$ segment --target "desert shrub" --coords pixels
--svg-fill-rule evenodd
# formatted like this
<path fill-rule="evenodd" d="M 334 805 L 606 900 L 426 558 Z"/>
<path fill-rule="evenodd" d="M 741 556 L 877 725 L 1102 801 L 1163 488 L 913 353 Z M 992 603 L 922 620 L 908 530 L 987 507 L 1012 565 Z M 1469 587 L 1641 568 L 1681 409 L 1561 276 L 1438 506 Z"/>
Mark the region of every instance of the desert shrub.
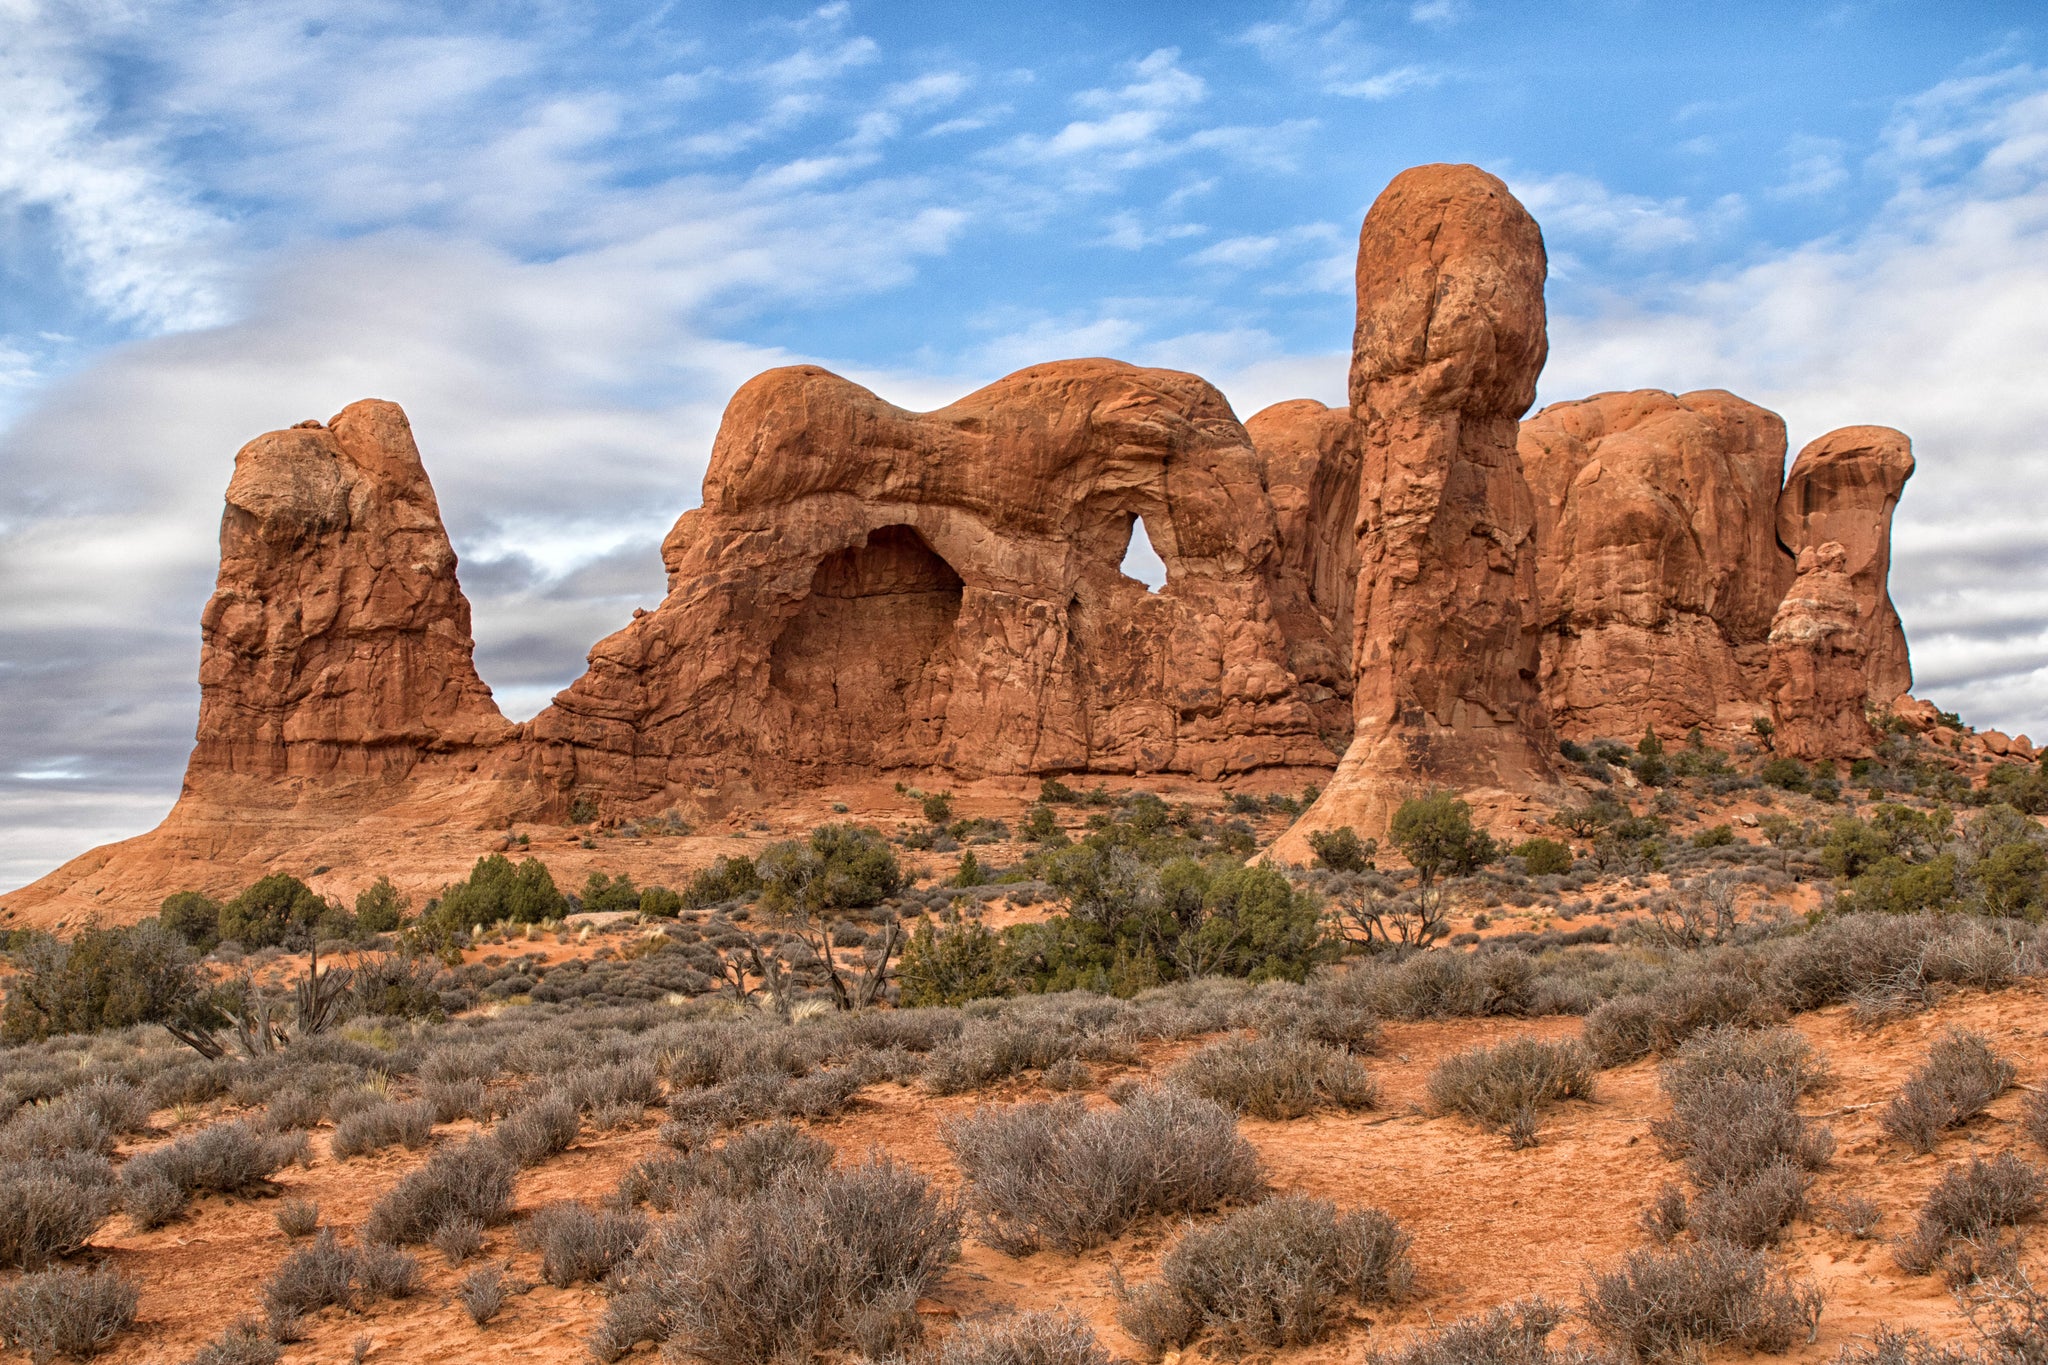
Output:
<path fill-rule="evenodd" d="M 1065 1311 L 1036 1311 L 959 1324 L 949 1335 L 938 1353 L 938 1365 L 1112 1365 L 1112 1359 L 1085 1321 Z"/>
<path fill-rule="evenodd" d="M 331 1305 L 352 1306 L 355 1300 L 356 1257 L 352 1250 L 342 1245 L 332 1228 L 323 1230 L 313 1243 L 291 1252 L 266 1281 L 261 1289 L 264 1303 L 273 1320 L 283 1316 L 303 1315 Z"/>
<path fill-rule="evenodd" d="M 682 904 L 688 908 L 701 909 L 750 895 L 760 890 L 761 882 L 754 860 L 743 856 L 720 858 L 712 867 L 701 870 L 690 880 L 682 894 Z"/>
<path fill-rule="evenodd" d="M 496 1142 L 478 1137 L 458 1147 L 443 1147 L 422 1166 L 406 1175 L 373 1206 L 362 1232 L 368 1241 L 402 1245 L 424 1243 L 447 1224 L 460 1218 L 490 1227 L 510 1217 L 516 1164 Z"/>
<path fill-rule="evenodd" d="M 288 1198 L 281 1203 L 275 1214 L 275 1219 L 281 1231 L 290 1238 L 297 1239 L 312 1235 L 319 1228 L 320 1210 L 316 1202 L 300 1198 Z"/>
<path fill-rule="evenodd" d="M 1317 864 L 1336 872 L 1357 872 L 1372 869 L 1377 851 L 1377 840 L 1361 839 L 1354 828 L 1348 825 L 1325 831 L 1314 831 L 1309 834 L 1308 841 Z"/>
<path fill-rule="evenodd" d="M 265 1325 L 258 1319 L 245 1318 L 232 1324 L 220 1335 L 205 1345 L 187 1361 L 185 1365 L 276 1365 L 282 1354 L 282 1346 L 271 1337 Z"/>
<path fill-rule="evenodd" d="M 593 1209 L 575 1200 L 541 1208 L 523 1231 L 522 1240 L 542 1253 L 542 1278 L 553 1286 L 565 1288 L 583 1279 L 596 1284 L 633 1253 L 647 1234 L 647 1217 L 632 1209 Z"/>
<path fill-rule="evenodd" d="M 1584 1291 L 1583 1313 L 1588 1323 L 1630 1362 L 1687 1361 L 1701 1348 L 1729 1342 L 1751 1351 L 1779 1353 L 1815 1330 L 1822 1304 L 1820 1293 L 1773 1269 L 1765 1253 L 1707 1240 L 1671 1250 L 1640 1249 L 1627 1254 L 1618 1268 L 1594 1276 Z"/>
<path fill-rule="evenodd" d="M 486 1087 L 480 1079 L 456 1079 L 426 1083 L 422 1088 L 422 1099 L 429 1108 L 434 1124 L 450 1123 L 465 1118 L 488 1119 L 491 1112 Z"/>
<path fill-rule="evenodd" d="M 1792 1161 L 1779 1161 L 1740 1179 L 1704 1187 L 1697 1192 L 1686 1214 L 1687 1226 L 1701 1239 L 1717 1240 L 1748 1248 L 1763 1247 L 1776 1241 L 1783 1228 L 1806 1211 L 1810 1179 L 1806 1171 Z"/>
<path fill-rule="evenodd" d="M 1782 1162 L 1807 1171 L 1819 1169 L 1832 1157 L 1834 1141 L 1830 1130 L 1795 1113 L 1791 1094 L 1781 1082 L 1730 1076 L 1699 1083 L 1674 1098 L 1672 1117 L 1654 1122 L 1651 1129 L 1666 1156 L 1684 1161 L 1689 1176 L 1702 1190 L 1739 1184 Z"/>
<path fill-rule="evenodd" d="M 440 1251 L 449 1265 L 458 1265 L 481 1251 L 484 1244 L 484 1229 L 482 1224 L 472 1219 L 458 1217 L 442 1224 L 427 1240 L 436 1250 Z"/>
<path fill-rule="evenodd" d="M 1370 1053 L 1377 1049 L 1382 1029 L 1378 1014 L 1365 1003 L 1344 997 L 1318 983 L 1268 982 L 1242 998 L 1228 1013 L 1226 1022 L 1235 1027 L 1250 1027 L 1265 1035 L 1289 1035 L 1343 1049 L 1353 1053 Z M 1211 1032 L 1212 1025 L 1194 1031 Z"/>
<path fill-rule="evenodd" d="M 411 1297 L 420 1292 L 423 1282 L 419 1264 L 415 1256 L 388 1245 L 371 1243 L 356 1250 L 356 1275 L 365 1292 L 371 1296 L 397 1300 Z"/>
<path fill-rule="evenodd" d="M 45 1361 L 59 1354 L 80 1359 L 98 1354 L 134 1322 L 140 1297 L 140 1287 L 110 1266 L 88 1271 L 63 1267 L 32 1273 L 0 1288 L 0 1345 L 27 1353 L 36 1361 Z"/>
<path fill-rule="evenodd" d="M 1840 1193 L 1826 1200 L 1820 1207 L 1819 1221 L 1826 1227 L 1858 1240 L 1867 1240 L 1874 1236 L 1876 1227 L 1883 1221 L 1882 1208 L 1871 1199 L 1851 1193 Z"/>
<path fill-rule="evenodd" d="M 280 872 L 263 877 L 225 904 L 219 912 L 219 938 L 234 941 L 249 949 L 278 945 L 307 936 L 329 910 L 327 904 L 298 878 Z"/>
<path fill-rule="evenodd" d="M 1472 826 L 1470 806 L 1450 792 L 1438 792 L 1404 801 L 1392 819 L 1389 838 L 1408 860 L 1425 886 L 1440 877 L 1468 874 L 1499 856 L 1498 847 L 1490 836 Z"/>
<path fill-rule="evenodd" d="M 1233 1037 L 1200 1048 L 1167 1071 L 1166 1081 L 1238 1112 L 1273 1120 L 1298 1118 L 1324 1106 L 1348 1110 L 1369 1109 L 1378 1103 L 1378 1086 L 1363 1064 L 1347 1051 L 1308 1039 L 1284 1035 L 1255 1038 Z"/>
<path fill-rule="evenodd" d="M 430 1141 L 435 1109 L 425 1099 L 406 1102 L 381 1102 L 353 1114 L 337 1123 L 330 1142 L 330 1154 L 338 1161 L 397 1145 L 417 1151 Z"/>
<path fill-rule="evenodd" d="M 1506 1131 L 1517 1147 L 1534 1145 L 1538 1110 L 1549 1103 L 1574 1098 L 1590 1098 L 1594 1089 L 1595 1062 L 1590 1050 L 1575 1040 L 1553 1042 L 1531 1038 L 1515 1038 L 1490 1047 L 1475 1048 L 1449 1056 L 1434 1069 L 1427 1084 L 1430 1107 L 1439 1114 L 1460 1114 L 1486 1127 Z"/>
<path fill-rule="evenodd" d="M 620 1286 L 591 1342 L 592 1353 L 609 1360 L 638 1340 L 653 1338 L 717 1365 L 761 1365 L 843 1345 L 878 1359 L 913 1345 L 920 1330 L 913 1304 L 960 1249 L 960 1212 L 921 1175 L 885 1158 L 873 1158 L 853 1168 L 831 1170 L 809 1180 L 783 1179 L 751 1197 L 706 1199 L 658 1226 L 615 1282 Z"/>
<path fill-rule="evenodd" d="M 327 1103 L 325 1097 L 307 1090 L 289 1088 L 276 1091 L 266 1105 L 260 1120 L 261 1127 L 272 1133 L 307 1130 L 317 1126 L 327 1115 Z"/>
<path fill-rule="evenodd" d="M 1265 1190 L 1255 1151 L 1237 1132 L 1232 1114 L 1214 1102 L 1170 1089 L 1139 1089 L 1116 1109 L 1091 1111 L 1078 1099 L 977 1109 L 972 1115 L 942 1125 L 941 1135 L 967 1180 L 966 1202 L 982 1240 L 1009 1254 L 1024 1254 L 1045 1244 L 1070 1253 L 1102 1243 L 1147 1214 L 1202 1212 L 1229 1201 L 1254 1199 Z"/>
<path fill-rule="evenodd" d="M 177 935 L 199 952 L 209 952 L 220 940 L 219 926 L 221 907 L 220 903 L 196 891 L 184 891 L 172 894 L 161 902 L 158 919 L 163 928 Z"/>
<path fill-rule="evenodd" d="M 9 984 L 4 1009 L 0 1009 L 0 1043 L 17 1044 L 61 1034 L 93 1032 L 176 1017 L 196 996 L 197 987 L 190 949 L 180 938 L 150 919 L 128 928 L 85 928 L 67 942 L 42 934 L 32 935 L 18 953 L 19 971 Z"/>
<path fill-rule="evenodd" d="M 504 1273 L 499 1267 L 482 1267 L 470 1273 L 461 1281 L 456 1292 L 456 1297 L 476 1325 L 484 1326 L 500 1311 L 507 1296 L 507 1287 Z"/>
<path fill-rule="evenodd" d="M 503 854 L 492 854 L 479 859 L 466 879 L 445 887 L 423 917 L 446 929 L 465 929 L 506 920 L 525 924 L 560 918 L 569 912 L 568 899 L 558 890 L 546 865 L 537 858 L 525 858 L 516 867 Z"/>
<path fill-rule="evenodd" d="M 1784 1010 L 1751 979 L 1702 967 L 1683 967 L 1647 991 L 1620 996 L 1597 1007 L 1587 1018 L 1583 1038 L 1603 1067 L 1615 1067 L 1653 1053 L 1669 1053 L 1701 1030 L 1730 1026 L 1754 1027 L 1779 1022 Z"/>
<path fill-rule="evenodd" d="M 55 1258 L 71 1254 L 86 1244 L 107 1218 L 115 1201 L 112 1173 L 103 1159 L 92 1157 L 76 1157 L 13 1159 L 0 1174 L 0 1263 L 32 1270 Z"/>
<path fill-rule="evenodd" d="M 521 1167 L 533 1166 L 565 1150 L 575 1141 L 580 1125 L 576 1104 L 568 1095 L 554 1091 L 515 1110 L 497 1123 L 491 1131 L 491 1139 Z"/>
<path fill-rule="evenodd" d="M 1006 942 L 978 920 L 966 920 L 940 928 L 922 919 L 905 946 L 897 971 L 902 1005 L 913 1007 L 956 1005 L 972 1000 L 1007 995 L 1017 988 Z"/>
<path fill-rule="evenodd" d="M 1522 859 L 1527 873 L 1532 876 L 1559 875 L 1568 874 L 1572 869 L 1574 861 L 1570 847 L 1562 841 L 1536 836 L 1517 845 L 1510 852 Z"/>
<path fill-rule="evenodd" d="M 642 897 L 642 891 L 635 886 L 628 874 L 622 872 L 613 877 L 594 869 L 587 877 L 580 896 L 582 910 L 589 913 L 609 913 L 638 911 Z"/>
<path fill-rule="evenodd" d="M 408 899 L 397 892 L 387 877 L 381 876 L 358 894 L 353 905 L 357 931 L 365 935 L 393 932 L 400 927 L 409 904 Z"/>
<path fill-rule="evenodd" d="M 269 1176 L 292 1159 L 296 1149 L 285 1137 L 265 1135 L 247 1123 L 238 1121 L 216 1124 L 131 1158 L 121 1170 L 122 1204 L 139 1226 L 154 1227 L 182 1213 L 190 1195 L 197 1192 L 238 1193 L 267 1187 Z"/>
<path fill-rule="evenodd" d="M 1944 1131 L 1967 1122 L 1981 1112 L 2011 1085 L 2018 1070 L 2012 1061 L 1994 1051 L 1984 1036 L 1964 1030 L 1952 1028 L 1934 1042 L 1922 1066 L 1907 1079 L 1899 1093 L 1879 1115 L 1879 1125 L 1885 1132 L 1920 1154 L 1932 1151 Z"/>
<path fill-rule="evenodd" d="M 716 1148 L 654 1156 L 636 1165 L 621 1182 L 619 1195 L 627 1203 L 646 1203 L 661 1211 L 671 1211 L 700 1189 L 732 1199 L 757 1194 L 785 1176 L 814 1176 L 829 1168 L 835 1156 L 832 1145 L 783 1120 L 746 1129 Z"/>
<path fill-rule="evenodd" d="M 1155 1354 L 1185 1345 L 1200 1333 L 1210 1333 L 1228 1353 L 1302 1345 L 1321 1340 L 1346 1301 L 1360 1305 L 1398 1300 L 1406 1294 L 1414 1274 L 1406 1254 L 1411 1238 L 1378 1209 L 1341 1213 L 1329 1202 L 1292 1194 L 1236 1211 L 1214 1226 L 1189 1230 L 1161 1262 L 1159 1281 L 1129 1291 L 1118 1313 L 1120 1325 Z"/>
<path fill-rule="evenodd" d="M 923 1085 L 934 1094 L 949 1095 L 977 1089 L 1028 1069 L 1042 1069 L 1073 1057 L 1087 1046 L 1087 1039 L 1078 1032 L 1043 1021 L 1007 1016 L 970 1021 L 958 1036 L 933 1049 L 922 1076 Z"/>
<path fill-rule="evenodd" d="M 2016 1225 L 2040 1212 L 2048 1183 L 2040 1170 L 2006 1152 L 1989 1159 L 1973 1156 L 1967 1165 L 1949 1167 L 1927 1196 L 1912 1232 L 1895 1247 L 1895 1257 L 1903 1268 L 1921 1274 L 1932 1268 L 1956 1239 L 1979 1240 L 1998 1229 Z"/>
<path fill-rule="evenodd" d="M 770 845 L 757 860 L 762 906 L 775 914 L 870 908 L 902 888 L 902 874 L 893 849 L 878 832 L 864 827 L 830 823 L 813 830 L 806 841 L 786 841 Z"/>
<path fill-rule="evenodd" d="M 643 1108 L 658 1103 L 661 1097 L 661 1087 L 654 1063 L 636 1059 L 623 1061 L 582 1072 L 567 1078 L 566 1093 L 579 1112 L 587 1112 L 609 1106 L 629 1106 Z"/>
<path fill-rule="evenodd" d="M 1394 1353 L 1374 1351 L 1367 1357 L 1368 1365 L 1593 1365 L 1592 1358 L 1580 1350 L 1551 1348 L 1549 1338 L 1566 1316 L 1565 1308 L 1536 1297 L 1492 1309 L 1484 1314 L 1463 1319 Z"/>
<path fill-rule="evenodd" d="M 1791 1098 L 1806 1094 L 1824 1086 L 1830 1073 L 1826 1058 L 1815 1052 L 1802 1033 L 1788 1027 L 1753 1030 L 1723 1027 L 1700 1032 L 1685 1042 L 1660 1072 L 1661 1087 L 1676 1106 L 1690 1103 L 1702 1087 L 1726 1079 L 1771 1082 L 1783 1087 Z"/>

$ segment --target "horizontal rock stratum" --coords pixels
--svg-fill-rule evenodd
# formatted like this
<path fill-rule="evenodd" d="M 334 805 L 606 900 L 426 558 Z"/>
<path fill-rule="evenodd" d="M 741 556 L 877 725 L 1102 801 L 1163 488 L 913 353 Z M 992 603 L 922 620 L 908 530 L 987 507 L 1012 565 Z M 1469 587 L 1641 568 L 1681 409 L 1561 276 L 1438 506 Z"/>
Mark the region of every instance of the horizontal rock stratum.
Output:
<path fill-rule="evenodd" d="M 156 831 L 79 857 L 5 902 L 34 921 L 83 910 L 133 918 L 174 888 L 233 889 L 317 831 L 457 820 L 479 829 L 563 818 L 580 801 L 613 818 L 726 805 L 768 788 L 902 772 L 981 776 L 1314 773 L 1327 791 L 1275 850 L 1302 859 L 1308 832 L 1345 823 L 1374 834 L 1406 795 L 1453 787 L 1487 807 L 1561 799 L 1556 741 L 1700 730 L 1725 743 L 1768 717 L 1785 751 L 1811 758 L 1856 756 L 1873 740 L 1867 715 L 1910 687 L 1906 641 L 1887 591 L 1891 516 L 1914 465 L 1908 438 L 1883 427 L 1849 426 L 1810 443 L 1786 478 L 1786 428 L 1777 416 L 1726 392 L 1616 391 L 1525 415 L 1547 352 L 1541 229 L 1501 181 L 1472 166 L 1407 170 L 1382 192 L 1362 227 L 1349 407 L 1286 401 L 1244 420 L 1200 377 L 1094 358 L 1035 365 L 927 414 L 907 411 L 817 366 L 775 369 L 743 385 L 723 415 L 702 496 L 663 542 L 667 597 L 592 649 L 587 672 L 529 723 L 507 722 L 474 669 L 470 614 L 427 473 L 399 406 L 374 399 L 247 444 L 228 488 L 218 586 L 203 615 L 199 732 L 177 805 Z M 1140 517 L 1168 573 L 1156 593 L 1119 571 Z"/>

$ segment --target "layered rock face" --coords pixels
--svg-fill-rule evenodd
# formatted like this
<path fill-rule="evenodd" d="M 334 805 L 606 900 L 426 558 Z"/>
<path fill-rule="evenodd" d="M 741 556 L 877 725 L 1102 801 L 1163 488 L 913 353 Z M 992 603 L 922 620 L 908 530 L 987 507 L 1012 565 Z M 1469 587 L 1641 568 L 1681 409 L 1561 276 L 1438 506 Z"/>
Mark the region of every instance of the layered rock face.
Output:
<path fill-rule="evenodd" d="M 1530 404 L 1547 349 L 1543 293 L 1546 265 L 1540 230 L 1501 182 L 1473 166 L 1427 166 L 1402 173 L 1375 201 L 1362 228 L 1357 276 L 1358 316 L 1350 378 L 1353 417 L 1362 429 L 1353 684 L 1354 739 L 1329 786 L 1289 839 L 1338 824 L 1380 830 L 1400 801 L 1432 786 L 1530 793 L 1553 785 L 1548 720 L 1537 683 L 1535 511 L 1517 447 L 1517 420 Z"/>
<path fill-rule="evenodd" d="M 1258 453 L 1218 392 L 1190 375 L 1092 359 L 1031 368 L 928 414 L 911 413 L 814 366 L 769 371 L 732 399 L 713 450 L 702 507 L 683 516 L 663 546 L 671 588 L 661 607 L 595 647 L 588 672 L 532 724 L 534 774 L 552 791 L 605 792 L 627 803 L 738 772 L 838 772 L 938 765 L 966 775 L 1073 771 L 1223 773 L 1332 760 L 1325 732 L 1344 728 L 1341 670 L 1311 638 L 1300 652 L 1319 681 L 1303 682 L 1281 623 L 1314 620 L 1315 606 L 1285 565 Z M 1140 516 L 1168 570 L 1165 588 L 1153 594 L 1118 568 Z"/>
<path fill-rule="evenodd" d="M 217 587 L 202 616 L 201 703 L 197 742 L 187 768 L 186 792 L 202 792 L 225 779 L 264 779 L 251 787 L 288 798 L 300 783 L 385 785 L 405 779 L 425 757 L 496 745 L 512 733 L 474 667 L 469 606 L 457 583 L 455 557 L 405 415 L 396 404 L 371 400 L 351 404 L 323 427 L 314 422 L 259 437 L 238 452 L 221 529 L 222 558 Z"/>
<path fill-rule="evenodd" d="M 1779 544 L 1779 493 L 1786 452 L 1785 425 L 1776 415 L 1720 390 L 1674 394 L 1648 389 L 1550 405 L 1521 426 L 1519 448 L 1536 501 L 1543 693 L 1558 730 L 1568 738 L 1635 737 L 1649 724 L 1668 737 L 1700 727 L 1710 732 L 1746 732 L 1764 700 L 1769 666 L 1767 643 L 1777 605 L 1792 577 L 1792 558 Z"/>
<path fill-rule="evenodd" d="M 1883 706 L 1910 689 L 1912 676 L 1906 638 L 1887 589 L 1893 512 L 1915 467 L 1909 438 L 1894 429 L 1877 426 L 1853 426 L 1831 431 L 1800 451 L 1778 502 L 1777 534 L 1791 555 L 1831 542 L 1842 546 L 1865 650 L 1866 695 L 1873 705 Z"/>

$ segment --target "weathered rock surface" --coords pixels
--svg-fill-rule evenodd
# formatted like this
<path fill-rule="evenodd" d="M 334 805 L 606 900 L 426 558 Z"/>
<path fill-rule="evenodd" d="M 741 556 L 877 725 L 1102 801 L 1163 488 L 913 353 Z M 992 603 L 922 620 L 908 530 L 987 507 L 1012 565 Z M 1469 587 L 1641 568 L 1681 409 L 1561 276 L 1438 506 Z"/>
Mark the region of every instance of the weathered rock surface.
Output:
<path fill-rule="evenodd" d="M 1378 833 L 1401 801 L 1431 787 L 1525 793 L 1553 785 L 1550 729 L 1537 683 L 1535 512 L 1517 448 L 1517 419 L 1530 406 L 1547 348 L 1543 292 L 1546 264 L 1540 229 L 1500 181 L 1473 166 L 1427 166 L 1401 173 L 1375 201 L 1362 228 L 1357 276 L 1358 314 L 1350 376 L 1351 411 L 1362 428 L 1352 743 L 1324 795 L 1282 842 L 1281 856 L 1301 857 L 1309 830 L 1344 825 Z"/>
<path fill-rule="evenodd" d="M 216 590 L 202 615 L 201 702 L 197 740 L 185 778 L 188 793 L 228 777 L 263 778 L 282 794 L 299 781 L 388 783 L 403 780 L 425 756 L 495 745 L 513 732 L 474 669 L 470 609 L 456 579 L 456 560 L 405 415 L 395 403 L 367 400 L 350 405 L 324 426 L 308 423 L 257 438 L 238 452 L 221 528 L 221 563 Z"/>
<path fill-rule="evenodd" d="M 1769 660 L 1767 642 L 1776 608 L 1792 578 L 1793 559 L 1778 543 L 1778 502 L 1786 451 L 1785 425 L 1776 415 L 1721 390 L 1676 394 L 1644 389 L 1551 405 L 1521 425 L 1519 449 L 1535 497 L 1544 697 L 1555 725 L 1566 738 L 1637 737 L 1648 724 L 1664 735 L 1681 735 L 1697 725 L 1711 733 L 1744 733 L 1764 707 Z"/>
<path fill-rule="evenodd" d="M 1770 635 L 1770 696 L 1775 719 L 1775 751 L 1805 760 L 1867 754 L 1874 736 L 1865 715 L 1868 651 L 1857 593 L 1844 547 L 1832 541 L 1802 549 L 1797 562 L 1797 577 L 1777 611 Z"/>
<path fill-rule="evenodd" d="M 1874 706 L 1910 689 L 1912 678 L 1908 649 L 1902 625 L 1887 591 L 1893 511 L 1915 467 L 1909 437 L 1893 429 L 1879 426 L 1853 426 L 1831 431 L 1800 451 L 1778 502 L 1777 536 L 1792 554 L 1829 542 L 1842 546 L 1861 624 L 1867 671 L 1866 694 Z"/>
<path fill-rule="evenodd" d="M 1303 653 L 1318 681 L 1302 682 L 1280 623 L 1314 618 L 1308 595 L 1285 569 L 1258 453 L 1220 394 L 1198 377 L 1086 359 L 1025 369 L 934 413 L 911 413 L 815 366 L 774 370 L 748 383 L 731 401 L 714 448 L 702 507 L 684 515 L 663 545 L 671 589 L 662 606 L 596 646 L 587 673 L 531 724 L 534 770 L 549 789 L 633 802 L 734 773 L 833 773 L 937 765 L 965 775 L 1060 771 L 1230 773 L 1277 765 L 1327 765 L 1345 719 L 1337 669 L 1310 638 Z M 1168 572 L 1155 594 L 1119 571 L 1136 518 L 1142 517 Z"/>

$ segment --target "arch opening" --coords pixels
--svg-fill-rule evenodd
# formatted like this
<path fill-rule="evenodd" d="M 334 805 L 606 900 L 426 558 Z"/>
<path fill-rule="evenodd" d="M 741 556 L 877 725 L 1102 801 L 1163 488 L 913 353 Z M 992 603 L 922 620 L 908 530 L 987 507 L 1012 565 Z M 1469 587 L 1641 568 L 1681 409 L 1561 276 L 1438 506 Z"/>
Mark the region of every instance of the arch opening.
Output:
<path fill-rule="evenodd" d="M 1167 581 L 1167 571 L 1163 558 L 1158 552 L 1142 515 L 1136 515 L 1131 518 L 1127 532 L 1127 545 L 1119 567 L 1121 574 L 1145 585 L 1148 592 L 1155 593 L 1161 590 Z"/>

